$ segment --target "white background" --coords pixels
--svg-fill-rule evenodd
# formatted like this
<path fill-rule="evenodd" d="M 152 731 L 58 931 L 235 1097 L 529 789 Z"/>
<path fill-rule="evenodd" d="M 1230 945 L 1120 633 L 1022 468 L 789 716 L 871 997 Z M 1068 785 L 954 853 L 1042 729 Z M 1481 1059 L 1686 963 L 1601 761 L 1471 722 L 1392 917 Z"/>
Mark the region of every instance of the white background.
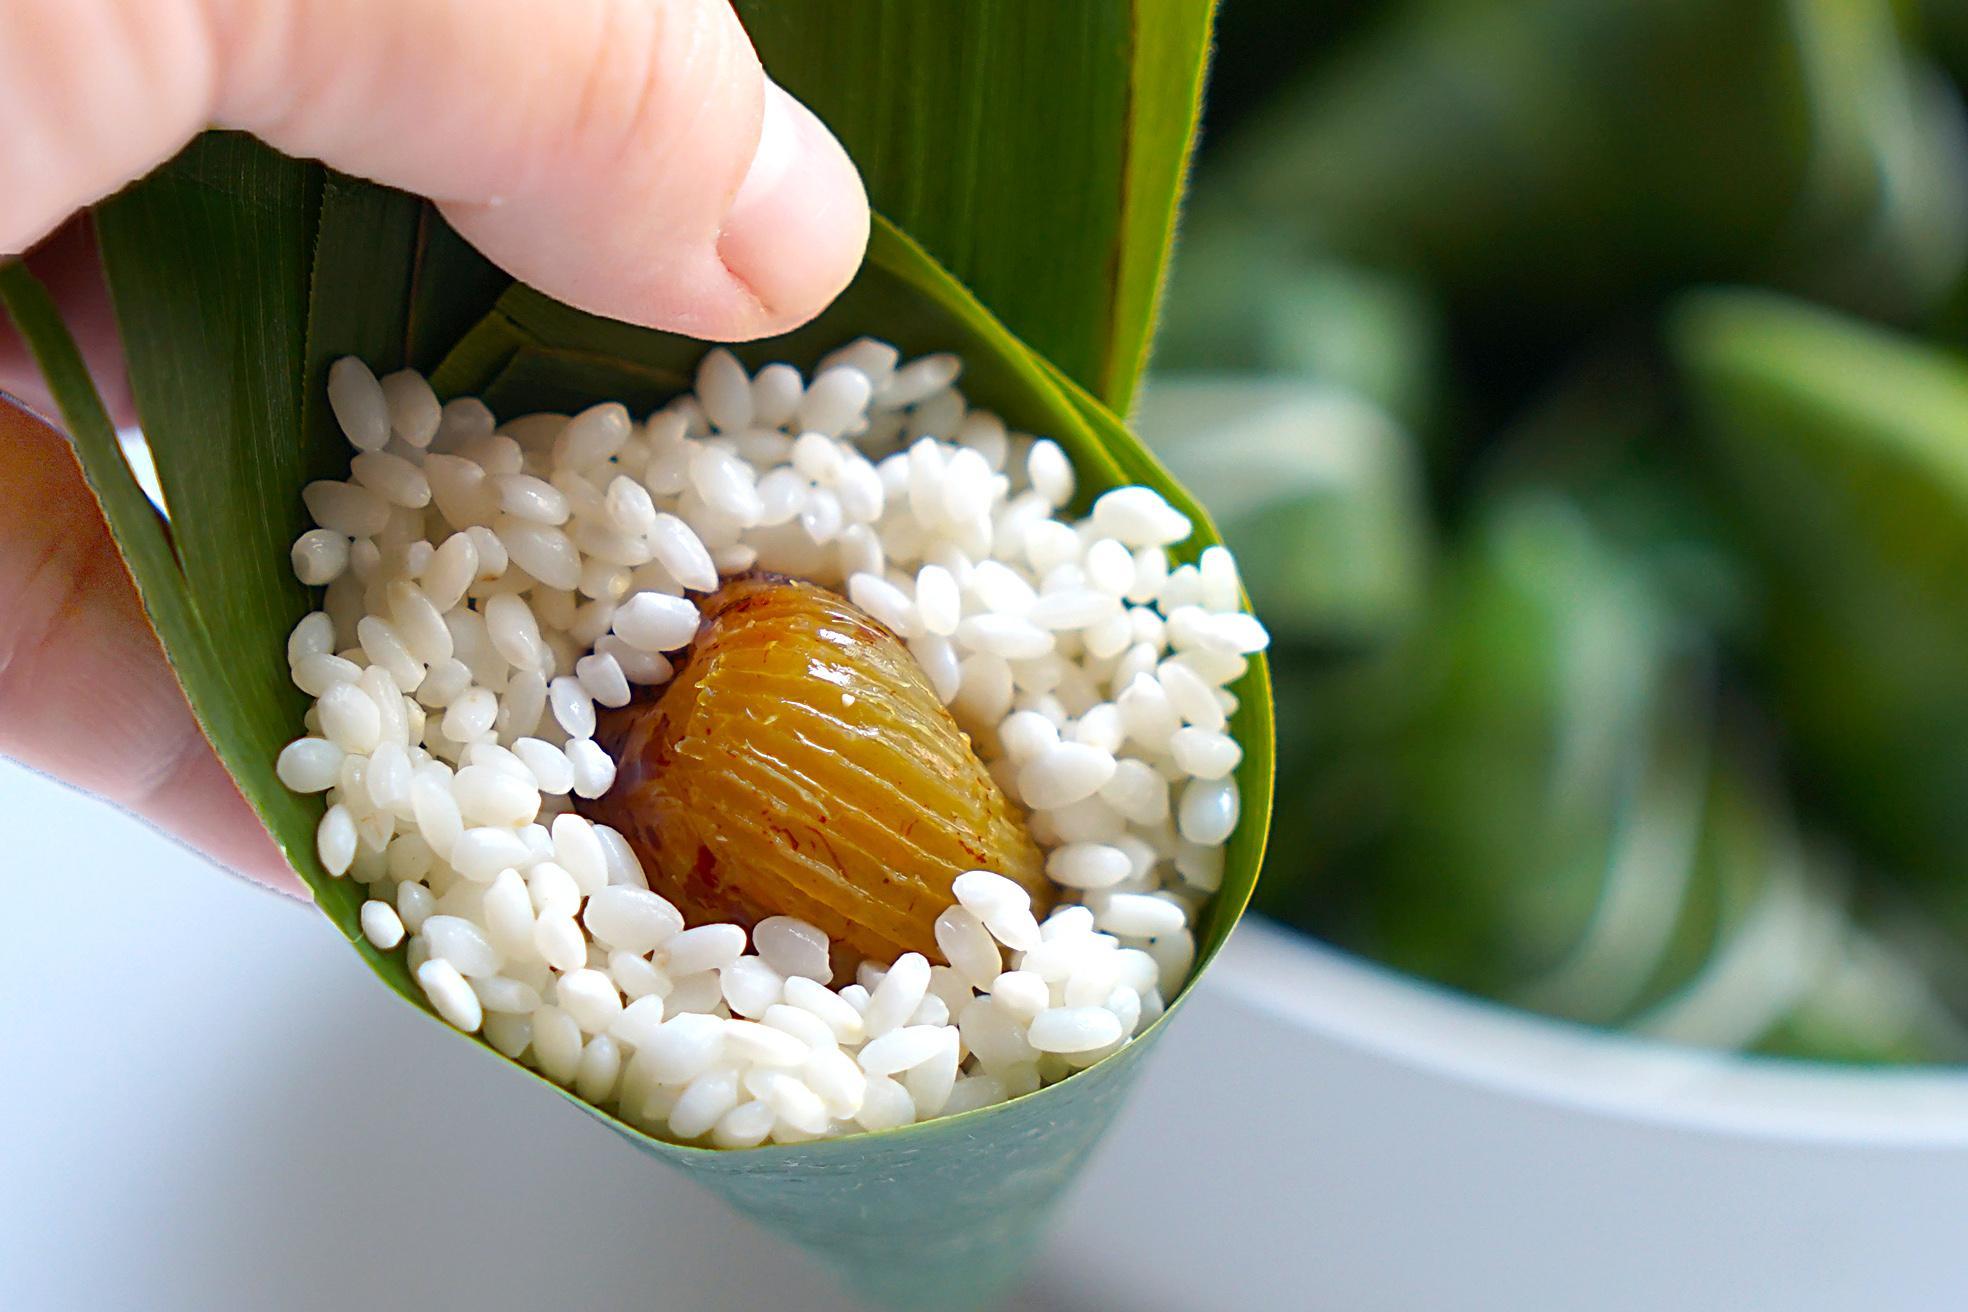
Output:
<path fill-rule="evenodd" d="M 751 1309 L 831 1312 L 852 1306 L 806 1258 L 732 1218 L 708 1196 L 464 1042 L 449 1041 L 384 990 L 311 911 L 235 881 L 128 819 L 0 762 L 0 1199 L 0 1309 L 83 1309 Z M 1958 1308 L 1968 1304 L 1968 1075 L 1810 1079 L 1578 1035 L 1423 991 L 1259 927 L 1246 927 L 1167 1037 L 1129 1109 L 1065 1209 L 1019 1307 L 1183 1312 L 1232 1308 L 1455 1309 Z"/>

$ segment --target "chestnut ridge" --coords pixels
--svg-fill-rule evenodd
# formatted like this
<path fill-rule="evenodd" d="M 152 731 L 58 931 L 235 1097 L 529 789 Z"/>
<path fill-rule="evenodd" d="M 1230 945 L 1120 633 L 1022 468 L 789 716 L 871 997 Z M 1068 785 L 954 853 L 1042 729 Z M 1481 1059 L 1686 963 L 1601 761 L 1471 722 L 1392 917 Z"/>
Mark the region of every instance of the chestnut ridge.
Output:
<path fill-rule="evenodd" d="M 627 706 L 603 711 L 595 738 L 618 764 L 614 787 L 576 809 L 625 835 L 654 887 L 681 909 L 687 921 L 726 920 L 749 926 L 773 915 L 796 914 L 823 929 L 845 952 L 839 964 L 850 970 L 863 959 L 886 962 L 909 950 L 935 956 L 934 917 L 949 898 L 948 882 L 967 869 L 990 869 L 1025 889 L 1041 917 L 1052 907 L 1054 888 L 1043 876 L 1043 857 L 1027 832 L 1023 810 L 1009 802 L 898 636 L 838 593 L 788 576 L 755 570 L 728 578 L 700 604 L 704 619 L 670 683 L 637 692 Z M 758 757 L 771 759 L 786 789 L 778 794 L 737 782 Z M 906 834 L 877 817 L 908 816 Z"/>

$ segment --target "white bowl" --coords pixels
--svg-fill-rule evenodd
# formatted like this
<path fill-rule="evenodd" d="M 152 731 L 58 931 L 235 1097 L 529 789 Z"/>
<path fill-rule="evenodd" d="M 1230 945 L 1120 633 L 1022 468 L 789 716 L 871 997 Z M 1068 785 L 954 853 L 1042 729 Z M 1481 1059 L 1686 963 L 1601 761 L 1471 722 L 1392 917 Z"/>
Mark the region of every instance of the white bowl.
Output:
<path fill-rule="evenodd" d="M 1048 1262 L 1051 1275 L 1092 1274 L 1119 1294 L 1072 1303 L 1089 1308 L 1578 1309 L 1941 1309 L 1968 1306 L 1968 1070 L 1862 1069 L 1733 1057 L 1615 1036 L 1508 1010 L 1405 978 L 1259 919 L 1239 930 L 1179 1025 L 1078 1197 L 1121 1200 L 1110 1207 L 1075 1205 Z"/>

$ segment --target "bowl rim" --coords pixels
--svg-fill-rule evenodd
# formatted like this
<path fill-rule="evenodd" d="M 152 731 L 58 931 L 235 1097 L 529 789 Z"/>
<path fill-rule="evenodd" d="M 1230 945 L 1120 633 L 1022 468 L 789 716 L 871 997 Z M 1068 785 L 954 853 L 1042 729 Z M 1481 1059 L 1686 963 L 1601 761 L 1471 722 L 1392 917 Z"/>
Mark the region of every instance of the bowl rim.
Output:
<path fill-rule="evenodd" d="M 1572 1114 L 1656 1125 L 1738 1139 L 1820 1145 L 1859 1144 L 1900 1148 L 1968 1147 L 1968 1067 L 1871 1067 L 1720 1052 L 1614 1032 L 1528 1013 L 1402 974 L 1253 914 L 1238 927 L 1204 987 L 1326 1042 L 1419 1073 Z"/>

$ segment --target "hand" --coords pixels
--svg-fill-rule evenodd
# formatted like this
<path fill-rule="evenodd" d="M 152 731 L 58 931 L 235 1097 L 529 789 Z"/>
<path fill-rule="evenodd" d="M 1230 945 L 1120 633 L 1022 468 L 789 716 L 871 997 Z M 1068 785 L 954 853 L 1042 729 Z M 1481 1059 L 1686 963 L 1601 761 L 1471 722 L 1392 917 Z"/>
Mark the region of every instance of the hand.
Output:
<path fill-rule="evenodd" d="M 0 0 L 0 254 L 23 251 L 61 302 L 114 408 L 124 407 L 114 327 L 86 231 L 69 216 L 161 163 L 209 124 L 248 130 L 281 150 L 432 197 L 455 228 L 507 271 L 582 309 L 706 338 L 740 339 L 782 332 L 813 316 L 850 281 L 866 246 L 867 197 L 848 157 L 816 117 L 768 80 L 726 0 Z M 301 887 L 201 737 L 64 439 L 0 399 L 0 752 L 129 808 L 249 876 L 300 895 Z M 12 332 L 0 324 L 0 389 L 43 407 L 47 397 Z"/>

